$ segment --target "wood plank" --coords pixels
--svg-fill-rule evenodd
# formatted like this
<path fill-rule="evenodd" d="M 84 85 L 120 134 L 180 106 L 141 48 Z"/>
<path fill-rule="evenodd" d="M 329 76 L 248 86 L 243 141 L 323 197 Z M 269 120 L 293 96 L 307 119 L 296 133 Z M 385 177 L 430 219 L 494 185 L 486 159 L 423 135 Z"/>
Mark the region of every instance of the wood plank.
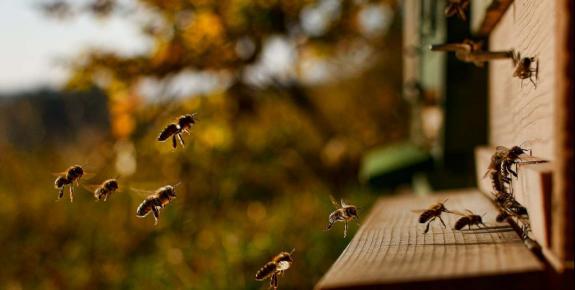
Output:
<path fill-rule="evenodd" d="M 499 22 L 511 4 L 512 4 L 513 0 L 491 0 L 489 5 L 485 8 L 485 4 L 480 2 L 485 10 L 479 11 L 472 11 L 474 14 L 481 15 L 481 24 L 477 27 L 473 26 L 472 29 L 475 34 L 480 37 L 484 37 L 489 35 Z M 477 9 L 481 7 L 474 4 L 473 8 Z"/>
<path fill-rule="evenodd" d="M 527 141 L 531 143 L 530 147 L 543 159 L 554 161 L 555 157 L 555 123 L 556 105 L 554 101 L 556 94 L 556 72 L 557 58 L 555 50 L 557 41 L 554 37 L 556 21 L 555 1 L 525 0 L 517 0 L 512 4 L 493 31 L 489 39 L 490 50 L 508 50 L 513 49 L 527 57 L 537 57 L 539 64 L 539 71 L 536 89 L 527 79 L 523 81 L 513 77 L 513 66 L 512 61 L 493 62 L 489 64 L 489 82 L 490 144 L 508 146 L 521 144 Z"/>
<path fill-rule="evenodd" d="M 557 20 L 555 34 L 557 41 L 555 52 L 558 64 L 555 71 L 556 79 L 556 92 L 555 105 L 558 109 L 555 118 L 555 129 L 557 133 L 555 137 L 556 165 L 553 183 L 554 188 L 552 198 L 552 205 L 554 213 L 551 230 L 553 242 L 552 249 L 563 262 L 557 269 L 561 270 L 566 269 L 571 270 L 571 286 L 573 280 L 574 258 L 574 247 L 575 185 L 575 95 L 574 71 L 575 63 L 575 21 L 573 17 L 575 4 L 573 0 L 557 0 L 556 11 Z"/>
<path fill-rule="evenodd" d="M 409 195 L 379 199 L 351 242 L 317 285 L 315 289 L 404 289 L 414 288 L 437 289 L 481 289 L 492 283 L 497 283 L 498 287 L 506 289 L 537 289 L 543 279 L 543 266 L 532 253 L 528 250 L 515 232 L 507 230 L 502 232 L 456 231 L 451 229 L 458 216 L 450 215 L 443 216 L 449 228 L 445 229 L 438 223 L 433 225 L 427 234 L 423 234 L 424 225 L 417 223 L 418 216 L 411 209 L 424 208 L 447 197 L 447 208 L 462 210 L 468 209 L 481 214 L 486 213 L 484 219 L 488 226 L 502 226 L 494 221 L 497 211 L 493 204 L 483 194 L 476 190 L 453 191 L 445 194 L 422 197 Z"/>

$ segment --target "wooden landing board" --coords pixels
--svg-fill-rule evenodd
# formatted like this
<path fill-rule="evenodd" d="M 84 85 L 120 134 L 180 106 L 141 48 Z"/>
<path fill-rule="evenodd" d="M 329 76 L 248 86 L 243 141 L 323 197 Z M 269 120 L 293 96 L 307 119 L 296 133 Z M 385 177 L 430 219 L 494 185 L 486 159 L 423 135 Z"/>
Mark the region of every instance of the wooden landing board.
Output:
<path fill-rule="evenodd" d="M 411 195 L 385 198 L 379 200 L 350 243 L 330 269 L 317 285 L 316 289 L 479 289 L 491 286 L 500 289 L 538 289 L 543 279 L 543 265 L 525 246 L 516 233 L 495 222 L 497 211 L 493 204 L 483 194 L 476 190 L 466 190 L 446 194 L 421 197 Z M 412 209 L 425 208 L 434 203 L 447 197 L 446 208 L 456 210 L 469 209 L 480 214 L 486 213 L 484 220 L 489 227 L 499 227 L 500 232 L 470 231 L 456 231 L 451 229 L 459 217 L 445 214 L 443 218 L 449 227 L 445 230 L 438 221 L 434 222 L 429 232 L 423 235 L 424 225 L 418 223 L 418 214 L 411 212 Z"/>

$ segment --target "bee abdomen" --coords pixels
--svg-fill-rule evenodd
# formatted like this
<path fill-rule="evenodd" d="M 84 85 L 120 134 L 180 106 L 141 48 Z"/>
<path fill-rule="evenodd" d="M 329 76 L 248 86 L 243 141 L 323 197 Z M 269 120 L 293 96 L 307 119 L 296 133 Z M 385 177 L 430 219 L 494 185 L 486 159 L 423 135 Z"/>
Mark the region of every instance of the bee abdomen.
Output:
<path fill-rule="evenodd" d="M 145 217 L 151 210 L 151 204 L 147 201 L 149 200 L 145 200 L 139 205 L 137 209 L 136 214 L 139 217 Z"/>
<path fill-rule="evenodd" d="M 256 274 L 255 278 L 259 281 L 264 280 L 268 278 L 274 273 L 275 273 L 277 267 L 276 263 L 272 262 L 269 262 L 263 266 Z"/>
<path fill-rule="evenodd" d="M 469 224 L 470 221 L 468 217 L 462 217 L 455 223 L 454 228 L 456 230 L 460 230 L 464 227 Z"/>
<path fill-rule="evenodd" d="M 432 210 L 428 210 L 424 212 L 419 216 L 419 223 L 424 223 L 428 221 L 434 214 Z"/>
<path fill-rule="evenodd" d="M 60 177 L 56 178 L 55 183 L 54 181 L 55 188 L 59 189 L 63 187 L 64 186 L 69 183 L 65 176 L 58 176 Z"/>

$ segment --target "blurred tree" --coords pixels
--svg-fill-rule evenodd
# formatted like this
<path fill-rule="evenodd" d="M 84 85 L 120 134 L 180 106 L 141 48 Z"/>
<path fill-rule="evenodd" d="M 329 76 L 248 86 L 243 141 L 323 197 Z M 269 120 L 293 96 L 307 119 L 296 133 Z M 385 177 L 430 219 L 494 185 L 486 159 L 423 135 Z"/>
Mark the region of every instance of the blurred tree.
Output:
<path fill-rule="evenodd" d="M 0 209 L 0 221 L 7 223 L 0 235 L 6 254 L 0 261 L 0 288 L 19 289 L 260 289 L 268 286 L 254 280 L 255 271 L 278 251 L 296 249 L 294 267 L 279 281 L 282 288 L 309 289 L 327 269 L 348 241 L 341 239 L 341 226 L 328 233 L 323 231 L 331 206 L 328 195 L 347 196 L 349 201 L 368 208 L 372 198 L 357 182 L 359 160 L 367 148 L 399 141 L 407 137 L 407 108 L 401 97 L 401 35 L 393 16 L 396 1 L 340 0 L 305 1 L 301 0 L 93 0 L 81 1 L 48 0 L 43 6 L 50 15 L 71 17 L 85 12 L 99 19 L 118 17 L 131 18 L 150 42 L 150 49 L 139 55 L 122 55 L 113 51 L 91 50 L 83 53 L 71 62 L 72 73 L 67 88 L 82 89 L 97 85 L 107 93 L 112 140 L 80 138 L 68 147 L 40 147 L 37 152 L 23 152 L 13 145 L 0 143 L 0 160 L 0 197 L 6 205 Z M 124 190 L 105 203 L 94 203 L 90 194 L 82 191 L 73 205 L 64 202 L 54 203 L 56 192 L 49 189 L 53 177 L 46 173 L 67 166 L 72 162 L 87 163 L 96 174 L 94 183 L 120 173 L 120 187 Z M 134 210 L 145 196 L 128 190 L 132 187 L 150 189 L 181 181 L 177 199 L 163 211 L 159 226 L 153 227 L 152 220 L 135 218 Z M 169 144 L 155 142 L 159 130 L 180 113 L 198 112 L 199 120 L 185 149 L 172 150 Z M 201 94 L 177 93 L 179 84 L 190 82 L 190 74 L 203 84 L 216 83 Z M 71 131 L 70 123 L 61 125 Z"/>

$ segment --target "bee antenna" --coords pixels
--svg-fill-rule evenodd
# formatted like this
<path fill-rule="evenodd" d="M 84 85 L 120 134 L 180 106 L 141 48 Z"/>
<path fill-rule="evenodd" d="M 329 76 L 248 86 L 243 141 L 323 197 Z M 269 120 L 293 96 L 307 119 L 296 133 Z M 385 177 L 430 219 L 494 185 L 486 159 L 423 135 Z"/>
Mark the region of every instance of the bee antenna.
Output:
<path fill-rule="evenodd" d="M 180 186 L 182 182 L 180 181 L 173 185 L 174 188 L 179 186 L 179 184 Z"/>
<path fill-rule="evenodd" d="M 294 248 L 290 251 L 290 255 L 291 255 L 295 252 L 295 248 Z"/>

